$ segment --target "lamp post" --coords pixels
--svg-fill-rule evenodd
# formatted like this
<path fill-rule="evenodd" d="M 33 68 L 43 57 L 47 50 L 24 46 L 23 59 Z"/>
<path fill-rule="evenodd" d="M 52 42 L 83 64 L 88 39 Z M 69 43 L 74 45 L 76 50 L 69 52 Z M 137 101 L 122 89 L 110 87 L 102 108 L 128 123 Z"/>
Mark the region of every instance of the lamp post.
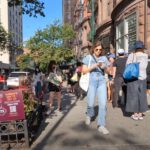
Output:
<path fill-rule="evenodd" d="M 95 28 L 95 24 L 94 11 L 94 4 L 95 0 L 91 0 L 91 10 L 92 14 L 90 19 L 91 29 L 91 35 L 92 45 L 94 42 Z"/>

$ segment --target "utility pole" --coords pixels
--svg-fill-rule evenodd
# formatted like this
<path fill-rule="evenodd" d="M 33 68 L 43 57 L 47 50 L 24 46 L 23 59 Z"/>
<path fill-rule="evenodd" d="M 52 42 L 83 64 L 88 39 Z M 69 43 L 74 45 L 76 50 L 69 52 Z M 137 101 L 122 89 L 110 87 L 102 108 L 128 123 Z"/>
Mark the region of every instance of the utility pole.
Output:
<path fill-rule="evenodd" d="M 90 19 L 91 31 L 90 35 L 91 34 L 92 45 L 94 42 L 95 28 L 95 23 L 94 10 L 94 6 L 95 0 L 91 0 L 91 10 L 92 14 Z"/>

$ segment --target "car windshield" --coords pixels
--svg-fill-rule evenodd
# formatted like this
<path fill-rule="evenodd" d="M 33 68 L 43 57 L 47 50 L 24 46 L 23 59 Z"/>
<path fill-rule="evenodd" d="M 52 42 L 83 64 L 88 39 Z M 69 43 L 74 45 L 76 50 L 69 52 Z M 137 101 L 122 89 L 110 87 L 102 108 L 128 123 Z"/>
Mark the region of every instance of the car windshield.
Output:
<path fill-rule="evenodd" d="M 15 77 L 26 76 L 26 73 L 10 73 L 10 76 L 8 77 Z"/>

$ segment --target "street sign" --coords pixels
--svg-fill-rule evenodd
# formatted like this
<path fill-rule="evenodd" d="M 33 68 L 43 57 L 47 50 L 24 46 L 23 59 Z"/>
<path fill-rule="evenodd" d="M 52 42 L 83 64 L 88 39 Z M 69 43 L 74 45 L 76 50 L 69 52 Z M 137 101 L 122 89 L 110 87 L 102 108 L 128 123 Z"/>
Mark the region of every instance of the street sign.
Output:
<path fill-rule="evenodd" d="M 21 90 L 11 90 L 7 91 L 0 91 L 0 122 L 9 121 L 17 120 L 21 120 L 25 119 L 24 107 L 23 98 Z"/>

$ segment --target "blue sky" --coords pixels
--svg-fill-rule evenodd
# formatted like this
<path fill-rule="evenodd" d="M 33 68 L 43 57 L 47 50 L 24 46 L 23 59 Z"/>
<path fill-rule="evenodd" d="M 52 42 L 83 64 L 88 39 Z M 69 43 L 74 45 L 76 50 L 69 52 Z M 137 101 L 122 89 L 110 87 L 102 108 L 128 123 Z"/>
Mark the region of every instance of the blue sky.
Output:
<path fill-rule="evenodd" d="M 56 20 L 59 19 L 61 22 L 62 20 L 62 0 L 40 0 L 43 1 L 45 4 L 45 8 L 44 12 L 46 16 L 44 17 L 38 16 L 37 18 L 31 17 L 30 17 L 26 15 L 23 16 L 23 40 L 24 42 L 34 35 L 36 30 L 38 29 L 42 29 L 46 27 L 46 25 L 48 25 L 52 23 Z"/>

